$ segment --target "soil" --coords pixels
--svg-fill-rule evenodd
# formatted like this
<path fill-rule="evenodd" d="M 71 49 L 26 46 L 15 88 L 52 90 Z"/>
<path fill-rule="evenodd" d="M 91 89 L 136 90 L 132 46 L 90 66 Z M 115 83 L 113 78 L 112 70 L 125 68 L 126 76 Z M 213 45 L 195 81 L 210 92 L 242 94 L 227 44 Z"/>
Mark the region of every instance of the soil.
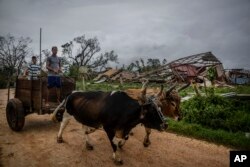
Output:
<path fill-rule="evenodd" d="M 5 111 L 7 100 L 7 89 L 0 89 L 0 166 L 16 166 L 20 167 L 35 166 L 41 167 L 48 166 L 65 166 L 105 167 L 116 166 L 112 160 L 112 149 L 104 130 L 98 130 L 90 135 L 94 145 L 94 150 L 90 151 L 85 149 L 82 129 L 80 124 L 72 118 L 63 135 L 65 142 L 60 144 L 56 143 L 56 136 L 59 129 L 59 123 L 53 123 L 48 114 L 42 115 L 32 114 L 25 117 L 25 126 L 21 132 L 14 132 L 9 128 L 6 120 Z M 121 155 L 124 163 L 123 167 L 162 167 L 177 167 L 229 167 L 229 154 L 230 148 L 203 141 L 177 135 L 173 133 L 152 131 L 150 138 L 152 144 L 146 148 L 142 144 L 145 133 L 143 126 L 139 125 L 133 131 L 135 135 L 131 135 L 121 151 Z M 11 90 L 12 98 L 14 91 Z"/>

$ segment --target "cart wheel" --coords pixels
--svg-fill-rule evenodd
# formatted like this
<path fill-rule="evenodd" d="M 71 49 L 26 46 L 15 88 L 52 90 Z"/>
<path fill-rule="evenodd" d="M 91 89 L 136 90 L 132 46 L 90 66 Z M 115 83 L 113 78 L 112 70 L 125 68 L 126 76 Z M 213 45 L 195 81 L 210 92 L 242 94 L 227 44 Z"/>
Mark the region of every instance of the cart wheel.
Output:
<path fill-rule="evenodd" d="M 19 99 L 15 98 L 14 99 L 10 99 L 8 103 L 7 102 L 6 113 L 7 121 L 10 128 L 15 131 L 21 131 L 24 125 L 25 121 L 25 117 L 23 105 L 21 101 Z"/>

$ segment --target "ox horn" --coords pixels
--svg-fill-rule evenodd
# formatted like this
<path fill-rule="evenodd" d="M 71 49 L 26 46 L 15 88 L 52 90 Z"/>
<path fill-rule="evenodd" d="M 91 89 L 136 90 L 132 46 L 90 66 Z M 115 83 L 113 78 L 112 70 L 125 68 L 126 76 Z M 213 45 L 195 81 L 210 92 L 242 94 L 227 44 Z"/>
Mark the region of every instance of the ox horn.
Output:
<path fill-rule="evenodd" d="M 176 91 L 179 92 L 187 88 L 190 84 L 190 82 L 189 82 L 183 86 Z"/>
<path fill-rule="evenodd" d="M 176 86 L 176 84 L 173 85 L 173 86 L 169 88 L 166 92 L 166 95 L 170 94 L 170 93 Z"/>
<path fill-rule="evenodd" d="M 160 90 L 157 94 L 158 97 L 162 94 L 164 86 L 162 84 Z"/>
<path fill-rule="evenodd" d="M 146 101 L 146 93 L 147 85 L 149 81 L 147 80 L 146 79 L 143 83 L 143 85 L 141 91 L 141 99 L 144 101 Z"/>

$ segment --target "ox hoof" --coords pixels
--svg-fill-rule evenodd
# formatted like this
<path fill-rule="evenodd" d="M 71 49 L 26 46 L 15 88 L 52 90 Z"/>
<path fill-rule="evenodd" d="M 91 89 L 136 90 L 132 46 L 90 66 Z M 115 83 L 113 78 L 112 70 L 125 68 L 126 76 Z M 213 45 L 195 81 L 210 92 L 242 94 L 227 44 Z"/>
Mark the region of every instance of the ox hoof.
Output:
<path fill-rule="evenodd" d="M 64 142 L 62 137 L 57 137 L 57 143 L 63 143 Z"/>
<path fill-rule="evenodd" d="M 148 147 L 151 143 L 150 141 L 145 142 L 145 140 L 143 143 L 144 147 Z"/>
<path fill-rule="evenodd" d="M 123 160 L 114 160 L 115 165 L 123 165 Z"/>
<path fill-rule="evenodd" d="M 87 143 L 86 144 L 86 149 L 89 150 L 93 150 L 94 148 L 91 144 Z"/>

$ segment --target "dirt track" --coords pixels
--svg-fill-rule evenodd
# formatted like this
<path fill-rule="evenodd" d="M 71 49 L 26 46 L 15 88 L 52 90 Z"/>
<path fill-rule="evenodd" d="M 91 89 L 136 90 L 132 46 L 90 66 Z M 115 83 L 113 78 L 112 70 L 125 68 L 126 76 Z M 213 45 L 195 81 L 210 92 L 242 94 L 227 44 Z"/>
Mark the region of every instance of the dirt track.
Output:
<path fill-rule="evenodd" d="M 91 135 L 95 147 L 93 151 L 87 151 L 83 144 L 83 137 L 81 129 L 81 125 L 72 119 L 69 124 L 64 133 L 64 138 L 66 142 L 61 144 L 56 144 L 56 135 L 59 129 L 59 125 L 52 122 L 49 115 L 40 115 L 34 114 L 27 116 L 24 128 L 21 132 L 18 133 L 14 132 L 8 127 L 5 114 L 6 101 L 7 97 L 7 90 L 0 90 L 0 166 L 16 166 L 20 167 L 35 166 L 67 166 L 106 167 L 115 166 L 112 161 L 112 149 L 104 131 L 99 130 Z M 161 133 L 154 130 L 150 136 L 152 145 L 145 149 L 142 143 L 145 134 L 143 127 L 137 126 L 134 130 L 134 136 L 131 136 L 123 148 L 121 155 L 124 162 L 124 167 L 128 166 L 130 167 L 134 166 L 143 167 L 152 166 L 159 167 L 163 166 L 176 167 L 204 167 L 229 167 L 229 152 L 230 148 L 213 144 L 198 140 L 180 136 L 172 133 Z"/>

